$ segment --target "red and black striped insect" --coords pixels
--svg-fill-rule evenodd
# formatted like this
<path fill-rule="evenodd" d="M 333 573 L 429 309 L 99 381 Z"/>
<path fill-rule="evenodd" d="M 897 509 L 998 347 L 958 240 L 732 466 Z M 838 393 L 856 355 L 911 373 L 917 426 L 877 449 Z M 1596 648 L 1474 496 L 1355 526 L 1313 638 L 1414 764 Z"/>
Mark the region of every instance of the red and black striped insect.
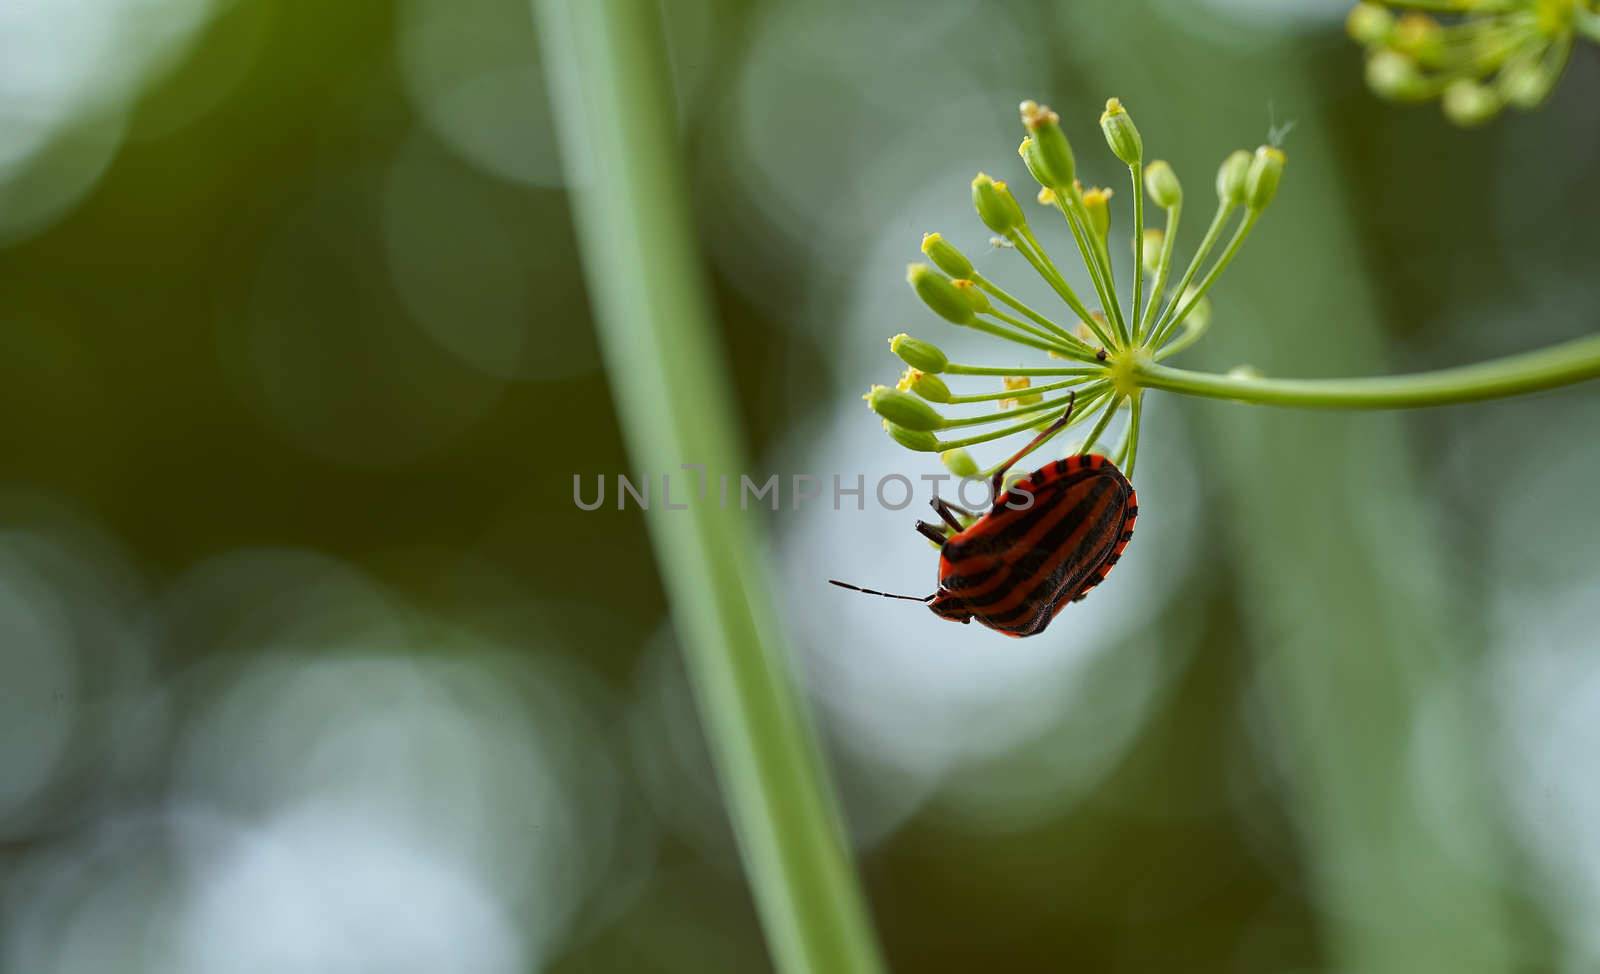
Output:
<path fill-rule="evenodd" d="M 1132 535 L 1138 512 L 1136 491 L 1115 464 L 1101 455 L 1075 455 L 1047 464 L 1002 493 L 1003 476 L 1011 466 L 1066 424 L 1073 408 L 1071 400 L 1062 416 L 1002 466 L 993 478 L 993 504 L 982 516 L 934 497 L 933 508 L 954 533 L 920 520 L 915 527 L 940 546 L 939 583 L 936 593 L 920 598 L 869 590 L 833 579 L 831 583 L 860 593 L 924 602 L 940 617 L 969 624 L 973 619 L 1007 636 L 1024 637 L 1042 632 L 1067 604 L 1081 600 L 1114 568 Z M 958 512 L 977 519 L 965 527 L 956 516 Z"/>

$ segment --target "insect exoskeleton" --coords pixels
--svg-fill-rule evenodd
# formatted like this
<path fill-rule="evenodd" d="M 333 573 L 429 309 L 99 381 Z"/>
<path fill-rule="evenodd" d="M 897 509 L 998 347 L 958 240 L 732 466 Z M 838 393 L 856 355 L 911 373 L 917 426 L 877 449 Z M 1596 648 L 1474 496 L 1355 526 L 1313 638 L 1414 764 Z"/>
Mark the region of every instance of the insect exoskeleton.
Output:
<path fill-rule="evenodd" d="M 836 585 L 862 593 L 923 602 L 940 617 L 967 624 L 974 620 L 1008 636 L 1021 637 L 1041 633 L 1065 606 L 1082 599 L 1111 572 L 1132 536 L 1138 513 L 1137 495 L 1129 481 L 1112 461 L 1098 454 L 1078 454 L 1047 464 L 1003 491 L 1004 475 L 1019 459 L 1062 428 L 1071 416 L 1071 402 L 1062 417 L 999 468 L 993 478 L 994 499 L 989 510 L 980 515 L 934 497 L 933 508 L 952 531 L 919 520 L 917 530 L 940 545 L 939 588 L 927 597 L 898 596 L 830 579 Z"/>

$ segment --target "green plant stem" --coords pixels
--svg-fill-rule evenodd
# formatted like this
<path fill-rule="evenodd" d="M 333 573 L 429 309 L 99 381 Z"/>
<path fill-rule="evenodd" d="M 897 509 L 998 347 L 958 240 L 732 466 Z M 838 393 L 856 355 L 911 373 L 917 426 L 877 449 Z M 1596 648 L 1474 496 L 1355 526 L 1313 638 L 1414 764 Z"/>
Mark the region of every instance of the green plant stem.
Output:
<path fill-rule="evenodd" d="M 992 322 L 985 321 L 975 317 L 971 322 L 958 326 L 971 328 L 1019 344 L 1048 352 L 1052 352 L 1081 361 L 1092 361 L 1092 356 L 1086 357 L 1082 356 L 1072 348 L 1054 340 L 1046 341 L 1025 333 L 1019 333 Z"/>
<path fill-rule="evenodd" d="M 948 374 L 955 374 L 981 376 L 1087 376 L 1104 374 L 1104 368 L 1075 368 L 978 366 L 948 363 L 943 371 Z"/>
<path fill-rule="evenodd" d="M 1130 381 L 1136 386 L 1248 403 L 1290 407 L 1340 409 L 1383 409 L 1437 406 L 1526 394 L 1600 377 L 1600 335 L 1593 335 L 1541 349 L 1469 365 L 1415 374 L 1381 377 L 1297 380 L 1293 379 L 1241 378 L 1177 369 L 1145 361 L 1133 364 Z"/>
<path fill-rule="evenodd" d="M 1094 415 L 1096 407 L 1104 398 L 1112 393 L 1111 385 L 1089 386 L 1077 399 L 1074 405 L 1075 413 L 1064 426 L 1049 437 L 1029 445 L 1027 449 L 980 472 L 980 479 L 991 479 L 1007 462 L 1018 462 L 1040 449 L 1066 430 L 1079 425 Z M 1036 416 L 1024 430 L 1031 430 L 1037 427 L 1039 421 Z"/>
<path fill-rule="evenodd" d="M 1137 344 L 1140 327 L 1140 313 L 1144 275 L 1143 255 L 1144 249 L 1144 170 L 1142 162 L 1136 162 L 1130 166 L 1134 197 L 1133 204 L 1133 242 L 1135 253 L 1133 269 L 1133 291 L 1129 314 L 1132 319 L 1128 326 L 1130 344 Z"/>
<path fill-rule="evenodd" d="M 601 342 L 632 461 L 642 471 L 669 471 L 687 463 L 705 464 L 707 478 L 742 469 L 729 386 L 713 337 L 711 304 L 696 246 L 657 5 L 643 0 L 540 0 L 537 9 L 570 186 L 582 187 L 572 199 Z M 742 512 L 707 502 L 675 510 L 652 508 L 647 520 L 696 698 L 775 966 L 785 974 L 875 974 L 882 968 L 819 746 L 776 618 L 756 528 Z"/>
<path fill-rule="evenodd" d="M 1069 307 L 1104 344 L 1111 348 L 1112 343 L 1088 309 L 1081 301 L 1032 234 L 1031 229 L 1024 225 L 1008 235 L 1013 245 L 1034 267 L 1036 271 L 1057 293 Z"/>
<path fill-rule="evenodd" d="M 1185 318 L 1225 270 L 1237 254 L 1261 215 L 1261 210 L 1249 209 L 1221 255 L 1187 300 L 1181 290 L 1174 298 L 1173 306 L 1179 308 L 1156 330 L 1151 342 L 1158 347 Z"/>
<path fill-rule="evenodd" d="M 990 295 L 1008 305 L 1039 326 L 1046 328 L 1091 352 L 1094 351 L 1079 339 L 1005 290 L 974 270 L 970 276 L 971 280 Z"/>
<path fill-rule="evenodd" d="M 956 396 L 952 396 L 943 404 L 956 405 L 1012 399 L 1022 396 L 1040 394 L 1070 388 L 1083 382 L 1082 378 L 1070 378 L 1062 381 L 1019 389 L 1001 390 L 996 392 Z"/>
<path fill-rule="evenodd" d="M 1191 346 L 1201 338 L 1209 328 L 1210 318 L 1206 317 L 1202 323 L 1186 322 L 1182 325 L 1183 331 L 1155 353 L 1156 360 L 1161 361 L 1173 356 Z"/>
<path fill-rule="evenodd" d="M 1109 256 L 1103 252 L 1078 189 L 1073 186 L 1067 199 L 1056 193 L 1055 204 L 1066 220 L 1081 254 L 1102 305 L 1103 312 L 1119 336 L 1123 335 L 1125 327 L 1122 323 L 1109 263 Z M 1118 344 L 1106 339 L 1105 343 L 1108 348 L 1115 348 Z"/>
<path fill-rule="evenodd" d="M 1136 333 L 1135 344 L 1139 343 L 1144 336 L 1152 333 L 1156 311 L 1160 305 L 1169 276 L 1182 208 L 1182 200 L 1168 210 L 1162 245 L 1158 260 L 1156 276 Z"/>
<path fill-rule="evenodd" d="M 1000 439 L 1035 428 L 1040 424 L 1044 410 L 1037 407 L 1029 407 L 1025 410 L 1013 410 L 1012 415 L 1026 414 L 1025 418 L 1011 426 L 959 440 L 941 441 L 939 445 L 940 451 L 971 446 Z M 1095 401 L 1111 392 L 1111 383 L 1098 383 L 1079 389 L 1075 408 L 1082 407 L 1086 408 L 1086 401 Z M 1073 421 L 1069 425 L 1075 425 L 1077 421 Z"/>
<path fill-rule="evenodd" d="M 1219 201 L 1219 205 L 1198 249 L 1192 258 L 1183 276 L 1173 291 L 1173 296 L 1150 333 L 1152 337 L 1148 343 L 1158 347 L 1170 320 L 1173 318 L 1186 290 L 1216 242 L 1237 205 Z"/>
<path fill-rule="evenodd" d="M 1053 399 L 1020 406 L 1009 412 L 1001 412 L 985 415 L 946 420 L 939 430 L 956 429 L 1003 421 L 1011 417 L 1028 413 L 1046 412 L 1064 406 L 1072 399 L 1069 395 Z M 1014 390 L 1014 397 L 1031 394 L 1026 390 Z"/>
<path fill-rule="evenodd" d="M 1061 353 L 1084 362 L 1095 361 L 1094 351 L 1078 339 L 1062 332 L 1058 326 L 1048 330 L 1037 327 L 1025 321 L 991 306 L 990 310 L 980 313 L 997 319 L 1023 332 L 1060 347 Z"/>
<path fill-rule="evenodd" d="M 1131 399 L 1130 420 L 1126 454 L 1122 465 L 1125 476 L 1132 480 L 1136 463 L 1139 439 L 1143 398 L 1142 394 L 1135 393 Z"/>
<path fill-rule="evenodd" d="M 1113 395 L 1109 399 L 1099 420 L 1087 436 L 1078 451 L 1081 455 L 1091 452 L 1096 442 L 1111 422 L 1122 399 L 1121 395 Z"/>

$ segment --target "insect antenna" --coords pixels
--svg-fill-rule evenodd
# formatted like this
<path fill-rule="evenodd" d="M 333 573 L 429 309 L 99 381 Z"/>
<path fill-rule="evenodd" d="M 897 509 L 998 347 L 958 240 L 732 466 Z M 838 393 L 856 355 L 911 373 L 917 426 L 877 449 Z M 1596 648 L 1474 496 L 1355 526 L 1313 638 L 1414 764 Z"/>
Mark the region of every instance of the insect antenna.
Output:
<path fill-rule="evenodd" d="M 873 595 L 894 599 L 913 601 L 923 603 L 930 602 L 936 597 L 937 593 L 924 597 L 918 597 L 888 593 L 865 588 L 834 579 L 829 579 L 829 583 L 842 588 L 864 594 Z"/>

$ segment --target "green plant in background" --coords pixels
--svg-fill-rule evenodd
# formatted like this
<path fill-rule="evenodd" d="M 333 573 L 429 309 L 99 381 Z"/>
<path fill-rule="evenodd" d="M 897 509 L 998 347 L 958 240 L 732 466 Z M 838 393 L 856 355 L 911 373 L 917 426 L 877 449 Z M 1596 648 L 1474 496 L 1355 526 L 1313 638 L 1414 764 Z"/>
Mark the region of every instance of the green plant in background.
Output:
<path fill-rule="evenodd" d="M 1346 24 L 1351 37 L 1367 48 L 1367 81 L 1382 97 L 1417 102 L 1439 98 L 1446 116 L 1460 125 L 1477 125 L 1492 119 L 1505 105 L 1527 110 L 1543 102 L 1560 78 L 1578 35 L 1600 42 L 1600 6 L 1593 0 L 1399 0 L 1385 4 L 1366 0 L 1352 8 Z"/>
<path fill-rule="evenodd" d="M 934 343 L 902 334 L 890 339 L 891 350 L 909 367 L 895 388 L 875 385 L 864 398 L 895 441 L 916 452 L 938 452 L 949 470 L 963 477 L 981 474 L 966 448 L 1045 426 L 1075 395 L 1074 425 L 1093 423 L 1075 451 L 1093 452 L 1118 409 L 1127 405 L 1131 416 L 1119 445 L 1106 451 L 1131 477 L 1137 458 L 1143 392 L 1150 388 L 1266 405 L 1358 409 L 1437 405 L 1519 394 L 1600 376 L 1600 335 L 1481 364 L 1407 376 L 1312 380 L 1272 380 L 1244 367 L 1223 376 L 1176 369 L 1160 363 L 1199 341 L 1213 318 L 1207 294 L 1238 252 L 1278 190 L 1287 158 L 1275 145 L 1236 151 L 1224 160 L 1216 177 L 1217 206 L 1210 225 L 1180 279 L 1169 287 L 1184 191 L 1166 162 L 1144 163 L 1143 140 L 1120 100 L 1112 98 L 1099 122 L 1111 150 L 1130 170 L 1134 260 L 1130 303 L 1122 305 L 1108 242 L 1110 189 L 1085 189 L 1076 178 L 1076 159 L 1054 111 L 1030 101 L 1020 107 L 1027 133 L 1018 151 L 1041 188 L 1038 199 L 1065 217 L 1101 307 L 1091 309 L 1070 286 L 1035 234 L 1007 185 L 980 172 L 971 185 L 977 214 L 1004 248 L 1017 251 L 1058 295 L 1076 319 L 1071 330 L 1034 309 L 976 270 L 971 261 L 936 232 L 925 236 L 921 247 L 933 265 L 911 264 L 907 279 L 920 299 L 944 320 L 1061 360 L 1062 364 L 1023 368 L 955 363 Z M 944 376 L 1002 376 L 1003 389 L 967 394 L 952 392 Z M 1144 228 L 1144 195 L 1165 213 L 1165 229 Z M 946 415 L 934 406 L 999 405 L 966 417 Z M 1206 263 L 1231 225 L 1234 229 L 1214 260 Z"/>

